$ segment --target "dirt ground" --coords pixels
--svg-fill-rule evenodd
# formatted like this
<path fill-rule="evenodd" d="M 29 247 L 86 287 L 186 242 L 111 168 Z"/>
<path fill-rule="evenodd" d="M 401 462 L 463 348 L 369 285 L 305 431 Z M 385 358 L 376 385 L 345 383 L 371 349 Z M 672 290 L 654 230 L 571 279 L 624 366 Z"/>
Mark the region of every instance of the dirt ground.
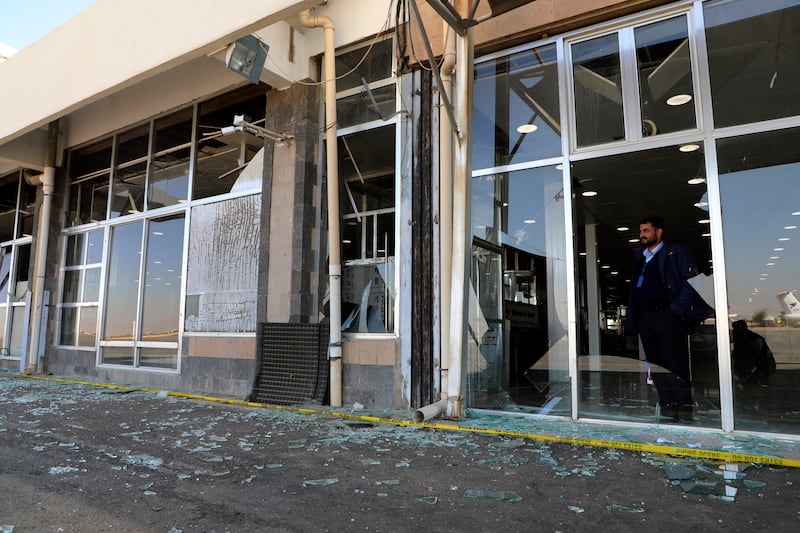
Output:
<path fill-rule="evenodd" d="M 730 473 L 726 482 L 718 463 L 650 454 L 366 422 L 355 419 L 178 398 L 145 392 L 0 376 L 0 532 L 140 532 L 473 531 L 569 532 L 574 531 L 791 531 L 800 528 L 800 469 L 741 464 L 742 473 Z"/>

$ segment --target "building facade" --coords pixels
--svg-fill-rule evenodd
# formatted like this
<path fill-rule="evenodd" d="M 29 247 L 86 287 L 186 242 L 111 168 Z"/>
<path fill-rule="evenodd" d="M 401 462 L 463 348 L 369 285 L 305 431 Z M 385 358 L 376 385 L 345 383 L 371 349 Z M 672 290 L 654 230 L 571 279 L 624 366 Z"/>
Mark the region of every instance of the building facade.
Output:
<path fill-rule="evenodd" d="M 375 408 L 420 408 L 446 401 L 430 412 L 461 415 L 452 406 L 561 417 L 647 424 L 665 422 L 651 377 L 670 373 L 652 364 L 625 324 L 640 219 L 653 214 L 665 220 L 665 236 L 692 249 L 702 273 L 691 282 L 712 311 L 688 336 L 694 426 L 797 435 L 800 336 L 797 285 L 800 167 L 800 1 L 750 0 L 527 2 L 501 15 L 503 2 L 456 3 L 462 14 L 479 22 L 462 32 L 457 21 L 444 22 L 430 2 L 348 0 L 235 2 L 222 13 L 211 3 L 175 2 L 186 27 L 152 16 L 162 5 L 100 0 L 74 19 L 0 65 L 3 123 L 0 128 L 0 366 L 11 371 L 44 373 L 289 403 L 334 398 Z M 267 55 L 254 84 L 231 69 L 232 47 L 250 34 Z M 730 326 L 741 321 L 770 348 L 776 367 L 754 372 Z M 36 78 L 30 77 L 42 60 L 59 66 Z M 334 57 L 335 85 L 324 72 L 325 56 Z M 334 84 L 335 121 L 324 100 Z M 342 368 L 329 372 L 328 351 Z"/>

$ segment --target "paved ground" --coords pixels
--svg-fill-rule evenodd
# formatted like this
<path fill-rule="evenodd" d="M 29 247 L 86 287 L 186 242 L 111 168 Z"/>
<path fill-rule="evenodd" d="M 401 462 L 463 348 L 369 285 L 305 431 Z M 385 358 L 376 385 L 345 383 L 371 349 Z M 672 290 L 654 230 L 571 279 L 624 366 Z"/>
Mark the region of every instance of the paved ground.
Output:
<path fill-rule="evenodd" d="M 101 531 L 116 532 L 413 531 L 669 531 L 792 531 L 800 527 L 800 469 L 743 464 L 725 477 L 718 462 L 645 453 L 366 422 L 362 420 L 178 398 L 141 391 L 96 387 L 0 375 L 0 522 L 8 532 Z"/>

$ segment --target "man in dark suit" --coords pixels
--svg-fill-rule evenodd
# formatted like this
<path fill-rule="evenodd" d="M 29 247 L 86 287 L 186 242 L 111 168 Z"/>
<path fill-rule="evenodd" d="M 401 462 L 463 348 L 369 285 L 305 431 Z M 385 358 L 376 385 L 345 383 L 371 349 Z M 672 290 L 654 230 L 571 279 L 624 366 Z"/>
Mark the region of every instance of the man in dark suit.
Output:
<path fill-rule="evenodd" d="M 664 227 L 660 217 L 646 217 L 639 223 L 640 241 L 644 248 L 636 257 L 632 273 L 626 334 L 632 336 L 639 335 L 648 362 L 659 366 L 669 372 L 654 372 L 653 380 L 658 392 L 662 415 L 676 422 L 686 423 L 691 420 L 693 403 L 692 398 L 688 344 L 688 324 L 702 322 L 708 315 L 705 304 L 687 280 L 699 274 L 695 258 L 689 247 L 663 240 Z"/>

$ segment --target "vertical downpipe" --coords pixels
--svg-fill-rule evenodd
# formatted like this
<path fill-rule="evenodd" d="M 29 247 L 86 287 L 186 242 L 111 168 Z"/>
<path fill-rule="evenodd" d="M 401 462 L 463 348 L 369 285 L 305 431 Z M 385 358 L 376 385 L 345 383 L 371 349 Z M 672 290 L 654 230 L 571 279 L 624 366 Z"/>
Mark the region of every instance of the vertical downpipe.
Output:
<path fill-rule="evenodd" d="M 36 238 L 35 263 L 35 276 L 33 286 L 30 342 L 28 346 L 27 363 L 24 372 L 28 374 L 41 371 L 38 354 L 40 349 L 39 342 L 41 328 L 43 301 L 51 212 L 55 181 L 56 162 L 59 128 L 59 123 L 57 119 L 49 124 L 46 150 L 44 171 L 40 178 L 43 191 L 43 198 L 39 216 Z"/>
<path fill-rule="evenodd" d="M 440 184 L 439 188 L 440 208 L 439 212 L 440 238 L 440 331 L 442 361 L 441 380 L 441 398 L 446 400 L 447 396 L 451 353 L 449 348 L 450 336 L 450 309 L 453 238 L 453 126 L 450 122 L 444 107 L 444 101 L 440 95 L 439 110 Z M 455 32 L 443 21 L 443 32 L 445 36 L 443 61 L 441 67 L 441 77 L 444 90 L 452 103 L 452 75 L 456 64 L 455 41 Z"/>
<path fill-rule="evenodd" d="M 310 10 L 305 10 L 300 13 L 300 20 L 304 27 L 324 29 L 324 47 L 323 70 L 325 97 L 326 160 L 329 250 L 329 273 L 330 299 L 329 303 L 330 337 L 329 357 L 330 361 L 330 402 L 332 407 L 340 407 L 342 403 L 342 348 L 341 325 L 341 275 L 340 230 L 337 127 L 335 61 L 334 24 L 330 18 L 310 15 Z"/>
<path fill-rule="evenodd" d="M 466 353 L 464 335 L 468 318 L 467 314 L 468 294 L 468 253 L 471 237 L 469 226 L 469 196 L 471 173 L 471 132 L 473 52 L 473 28 L 468 28 L 464 35 L 456 37 L 456 50 L 457 56 L 455 98 L 456 120 L 460 127 L 461 135 L 454 153 L 453 182 L 453 252 L 451 297 L 450 350 L 448 380 L 448 398 L 447 415 L 454 418 L 460 418 L 462 413 L 462 364 Z M 470 1 L 466 0 L 457 0 L 458 10 L 463 18 L 467 18 L 470 10 Z"/>

